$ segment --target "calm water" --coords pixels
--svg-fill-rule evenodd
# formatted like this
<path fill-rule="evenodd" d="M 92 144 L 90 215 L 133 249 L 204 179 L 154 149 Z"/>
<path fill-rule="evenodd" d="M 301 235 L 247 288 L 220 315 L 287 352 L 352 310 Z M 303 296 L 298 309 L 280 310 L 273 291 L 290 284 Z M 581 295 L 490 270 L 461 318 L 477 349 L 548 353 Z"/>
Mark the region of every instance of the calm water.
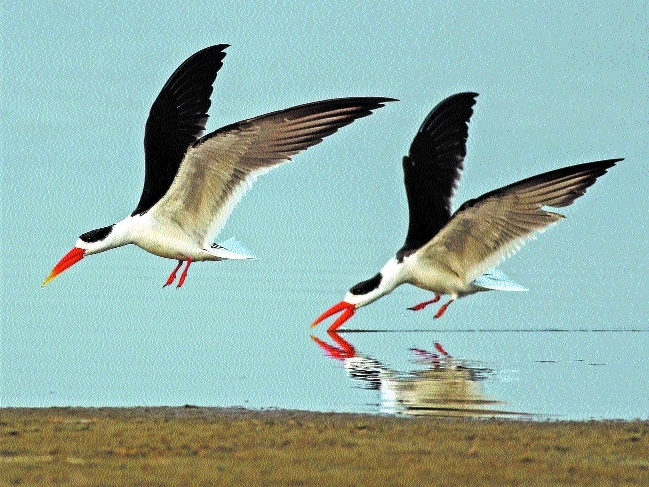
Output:
<path fill-rule="evenodd" d="M 407 329 L 414 320 L 409 313 L 397 325 L 372 324 L 360 312 L 346 325 L 359 328 L 328 335 L 326 325 L 309 330 L 309 320 L 317 316 L 316 308 L 303 311 L 299 325 L 286 323 L 286 316 L 298 311 L 305 301 L 299 288 L 281 298 L 282 307 L 272 295 L 263 295 L 253 306 L 230 306 L 223 321 L 182 321 L 182 315 L 190 313 L 196 287 L 166 294 L 176 302 L 152 310 L 148 319 L 129 321 L 130 308 L 114 303 L 108 308 L 103 300 L 89 307 L 97 321 L 89 328 L 85 321 L 61 317 L 62 322 L 29 322 L 20 327 L 6 327 L 6 335 L 17 337 L 18 349 L 5 340 L 2 406 L 105 406 L 168 405 L 242 406 L 252 408 L 281 408 L 405 415 L 430 414 L 436 415 L 511 416 L 534 419 L 649 418 L 649 330 L 578 330 L 486 329 L 457 327 L 455 318 L 463 312 L 459 305 L 445 322 L 428 320 L 438 328 Z M 178 321 L 167 321 L 159 318 L 172 312 L 166 306 L 178 313 Z M 56 317 L 67 312 L 54 306 L 49 312 Z M 74 316 L 82 316 L 86 305 L 80 304 Z M 385 307 L 393 313 L 394 302 Z"/>
<path fill-rule="evenodd" d="M 356 278 L 356 268 L 371 268 L 366 262 L 349 266 L 353 270 L 341 276 L 333 268 L 319 273 L 281 272 L 282 266 L 302 267 L 306 262 L 251 261 L 246 265 L 196 266 L 182 290 L 160 288 L 170 269 L 156 258 L 141 258 L 139 249 L 126 248 L 111 258 L 88 260 L 85 269 L 72 270 L 44 289 L 38 288 L 42 272 L 27 280 L 17 267 L 7 270 L 20 298 L 5 308 L 2 334 L 2 384 L 0 400 L 3 406 L 103 406 L 172 405 L 233 406 L 408 415 L 515 415 L 534 419 L 649 418 L 649 327 L 627 318 L 617 326 L 594 325 L 571 331 L 557 330 L 543 314 L 553 289 L 540 282 L 535 293 L 488 293 L 459 300 L 440 321 L 431 319 L 435 309 L 414 313 L 405 309 L 426 294 L 407 286 L 359 311 L 336 336 L 325 332 L 330 320 L 313 329 L 308 327 L 315 317 L 341 297 L 335 291 Z M 570 296 L 554 301 L 558 316 L 569 323 L 571 310 L 559 307 L 571 300 Z M 106 280 L 91 278 L 93 265 Z M 524 317 L 537 317 L 524 325 L 516 321 Z M 573 314 L 584 317 L 586 312 L 577 308 Z"/>
<path fill-rule="evenodd" d="M 649 344 L 647 331 L 470 330 L 355 332 L 313 338 L 330 364 L 323 372 L 331 381 L 330 374 L 336 375 L 340 387 L 351 391 L 345 395 L 350 410 L 405 415 L 427 414 L 431 415 L 512 416 L 534 419 L 649 418 L 649 388 L 646 383 L 649 367 L 646 351 Z"/>

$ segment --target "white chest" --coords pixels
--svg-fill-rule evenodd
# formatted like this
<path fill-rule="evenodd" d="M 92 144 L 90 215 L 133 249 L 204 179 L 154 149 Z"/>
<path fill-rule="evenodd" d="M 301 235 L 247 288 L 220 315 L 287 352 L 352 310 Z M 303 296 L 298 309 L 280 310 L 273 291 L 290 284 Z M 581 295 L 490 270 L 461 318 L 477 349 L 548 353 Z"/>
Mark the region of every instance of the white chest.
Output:
<path fill-rule="evenodd" d="M 176 223 L 169 221 L 162 221 L 146 214 L 139 218 L 139 221 L 134 222 L 132 236 L 133 243 L 148 252 L 158 256 L 172 259 L 183 260 L 190 258 L 195 261 L 210 260 L 214 257 L 208 252 Z"/>

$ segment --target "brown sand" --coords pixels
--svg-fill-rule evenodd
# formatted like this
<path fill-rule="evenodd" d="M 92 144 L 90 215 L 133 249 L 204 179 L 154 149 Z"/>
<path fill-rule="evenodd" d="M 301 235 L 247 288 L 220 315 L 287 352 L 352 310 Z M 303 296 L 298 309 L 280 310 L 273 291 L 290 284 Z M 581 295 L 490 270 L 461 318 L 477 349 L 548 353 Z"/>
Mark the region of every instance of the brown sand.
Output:
<path fill-rule="evenodd" d="M 340 486 L 517 485 L 649 485 L 649 421 L 534 422 L 491 419 L 487 420 L 383 417 L 370 415 L 184 407 L 176 408 L 97 408 L 0 409 L 0 485 L 113 485 L 154 486 L 263 485 L 282 486 L 333 485 Z"/>

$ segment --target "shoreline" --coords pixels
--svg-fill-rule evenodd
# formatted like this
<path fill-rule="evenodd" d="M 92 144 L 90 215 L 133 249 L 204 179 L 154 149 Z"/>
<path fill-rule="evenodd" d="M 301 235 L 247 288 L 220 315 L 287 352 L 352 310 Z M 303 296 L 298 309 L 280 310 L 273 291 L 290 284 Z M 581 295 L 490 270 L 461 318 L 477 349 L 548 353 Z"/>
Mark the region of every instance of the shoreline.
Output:
<path fill-rule="evenodd" d="M 0 408 L 0 469 L 6 472 L 0 485 L 234 485 L 425 485 L 446 483 L 452 485 L 591 485 L 596 484 L 649 485 L 649 420 L 530 421 L 511 418 L 489 419 L 379 416 L 360 413 L 331 413 L 274 409 L 264 410 L 186 406 L 182 407 L 88 408 L 65 407 L 39 408 Z"/>

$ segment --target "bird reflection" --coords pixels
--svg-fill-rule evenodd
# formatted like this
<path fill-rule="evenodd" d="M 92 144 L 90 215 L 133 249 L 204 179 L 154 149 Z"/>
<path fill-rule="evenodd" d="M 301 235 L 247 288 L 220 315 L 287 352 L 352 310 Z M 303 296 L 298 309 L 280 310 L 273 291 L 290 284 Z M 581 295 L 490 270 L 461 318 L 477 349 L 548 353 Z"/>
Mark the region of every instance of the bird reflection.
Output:
<path fill-rule="evenodd" d="M 310 336 L 328 356 L 342 362 L 350 377 L 366 389 L 377 390 L 381 393 L 380 413 L 403 415 L 458 416 L 481 417 L 520 414 L 494 409 L 493 405 L 502 403 L 487 396 L 480 383 L 494 373 L 492 369 L 451 356 L 440 343 L 434 343 L 434 351 L 417 348 L 409 349 L 413 356 L 412 362 L 424 368 L 403 372 L 392 369 L 375 359 L 357 352 L 353 345 L 335 332 L 327 332 L 334 344 L 328 343 L 314 336 Z"/>

